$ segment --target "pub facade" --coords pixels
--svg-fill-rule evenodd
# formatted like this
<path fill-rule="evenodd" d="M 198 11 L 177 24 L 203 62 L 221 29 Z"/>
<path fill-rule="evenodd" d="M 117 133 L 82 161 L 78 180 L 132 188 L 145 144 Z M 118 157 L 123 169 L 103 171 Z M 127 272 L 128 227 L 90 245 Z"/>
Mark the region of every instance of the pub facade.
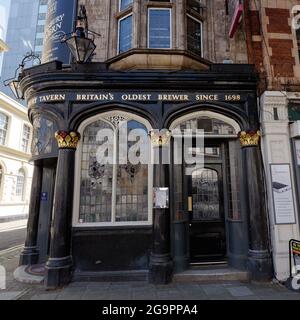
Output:
<path fill-rule="evenodd" d="M 45 287 L 56 288 L 73 280 L 112 279 L 146 279 L 155 284 L 168 284 L 174 276 L 192 268 L 208 267 L 212 270 L 217 266 L 246 272 L 253 280 L 267 280 L 273 277 L 273 268 L 265 193 L 263 164 L 260 143 L 261 136 L 257 100 L 258 76 L 253 65 L 248 64 L 242 41 L 241 30 L 237 30 L 234 40 L 226 40 L 227 33 L 232 26 L 223 1 L 201 1 L 201 5 L 194 1 L 86 1 L 49 1 L 54 13 L 66 8 L 81 15 L 86 11 L 90 29 L 102 35 L 94 40 L 97 45 L 95 56 L 83 63 L 64 59 L 70 56 L 65 44 L 48 45 L 47 32 L 43 64 L 23 70 L 21 87 L 29 108 L 29 118 L 33 126 L 32 157 L 34 168 L 26 243 L 20 259 L 20 265 L 45 265 Z M 124 146 L 119 141 L 132 136 L 125 143 L 129 149 L 136 143 L 136 155 L 145 147 L 149 150 L 148 161 L 136 163 L 119 157 Z M 191 156 L 201 155 L 205 163 L 194 166 L 184 161 L 173 161 L 180 152 L 186 152 Z M 114 162 L 110 163 L 99 163 L 98 153 L 105 143 Z M 226 23 L 226 33 L 211 12 L 213 3 L 221 8 L 218 13 Z M 136 129 L 145 134 L 142 140 L 132 138 Z M 50 58 L 53 50 L 58 57 L 62 51 L 61 60 Z M 110 141 L 104 133 L 110 131 L 113 137 Z M 189 140 L 183 139 L 185 132 L 189 132 Z M 202 145 L 197 145 L 197 138 L 202 138 Z M 152 161 L 154 153 L 160 161 Z M 163 155 L 167 155 L 168 161 L 163 161 Z"/>

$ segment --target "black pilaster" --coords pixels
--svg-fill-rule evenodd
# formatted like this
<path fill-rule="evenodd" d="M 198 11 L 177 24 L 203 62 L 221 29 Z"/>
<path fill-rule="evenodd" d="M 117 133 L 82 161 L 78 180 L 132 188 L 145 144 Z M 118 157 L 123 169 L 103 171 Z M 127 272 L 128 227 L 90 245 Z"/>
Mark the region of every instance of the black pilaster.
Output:
<path fill-rule="evenodd" d="M 248 263 L 248 267 L 252 280 L 267 280 L 272 278 L 273 270 L 272 260 L 269 247 L 269 237 L 267 212 L 265 203 L 264 180 L 263 169 L 261 153 L 259 147 L 260 132 L 249 131 L 240 133 L 240 140 L 242 145 L 243 155 L 244 173 L 246 182 L 247 200 L 249 227 L 249 240 Z"/>
<path fill-rule="evenodd" d="M 29 214 L 27 226 L 27 233 L 24 248 L 20 256 L 20 260 L 19 265 L 31 265 L 37 263 L 38 259 L 37 238 L 39 217 L 40 201 L 41 188 L 42 180 L 42 173 L 43 167 L 36 163 L 35 162 L 34 166 L 31 191 L 29 209 Z"/>
<path fill-rule="evenodd" d="M 71 242 L 71 227 L 74 180 L 74 172 L 75 154 L 77 143 L 79 139 L 79 135 L 74 132 L 69 132 L 61 131 L 55 134 L 59 145 L 59 150 L 56 177 L 54 196 L 53 215 L 53 219 L 51 231 L 51 236 L 50 255 L 46 265 L 46 271 L 45 284 L 47 288 L 56 288 L 64 285 L 70 282 L 72 271 Z"/>
<path fill-rule="evenodd" d="M 173 266 L 171 257 L 170 236 L 170 208 L 164 209 L 153 209 L 153 229 L 152 248 L 149 267 L 149 282 L 155 284 L 166 284 L 170 282 L 172 278 Z M 165 187 L 169 188 L 169 164 L 162 164 L 163 153 L 169 146 L 163 146 L 161 137 L 159 137 L 159 141 L 153 141 L 156 139 L 152 139 L 152 144 L 159 155 L 160 161 L 153 165 L 153 187 Z M 167 141 L 169 141 L 168 137 L 165 137 Z"/>

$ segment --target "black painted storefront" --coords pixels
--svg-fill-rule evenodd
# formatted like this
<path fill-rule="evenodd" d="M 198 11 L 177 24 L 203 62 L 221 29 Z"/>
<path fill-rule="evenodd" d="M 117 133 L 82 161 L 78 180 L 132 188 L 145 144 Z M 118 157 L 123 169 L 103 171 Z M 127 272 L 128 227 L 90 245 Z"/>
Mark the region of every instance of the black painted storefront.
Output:
<path fill-rule="evenodd" d="M 189 267 L 191 243 L 188 201 L 189 191 L 187 180 L 182 182 L 183 211 L 177 213 L 174 208 L 175 196 L 174 187 L 177 176 L 181 169 L 173 165 L 159 164 L 153 165 L 153 187 L 168 187 L 170 191 L 170 205 L 168 209 L 153 209 L 153 226 L 72 227 L 74 187 L 75 165 L 76 145 L 80 143 L 80 138 L 76 133 L 81 123 L 88 118 L 104 112 L 121 111 L 137 115 L 149 122 L 153 129 L 169 129 L 174 120 L 189 114 L 200 111 L 210 111 L 234 120 L 246 134 L 244 141 L 238 152 L 241 164 L 237 173 L 240 178 L 240 193 L 241 213 L 239 219 L 230 219 L 227 212 L 228 194 L 225 171 L 220 189 L 223 206 L 222 212 L 224 233 L 221 237 L 224 246 L 222 259 L 227 261 L 229 266 L 241 270 L 249 270 L 253 279 L 268 279 L 272 274 L 272 265 L 269 247 L 260 147 L 252 137 L 259 128 L 256 91 L 257 78 L 251 65 L 211 65 L 209 71 L 197 72 L 183 71 L 179 72 L 153 71 L 120 72 L 108 71 L 105 64 L 92 63 L 83 65 L 75 65 L 65 68 L 58 62 L 52 62 L 25 70 L 21 84 L 29 106 L 29 117 L 34 126 L 33 149 L 34 172 L 27 237 L 24 250 L 21 255 L 20 264 L 33 264 L 46 261 L 46 287 L 56 287 L 68 282 L 72 278 L 94 278 L 99 272 L 134 271 L 149 271 L 149 280 L 154 283 L 167 283 L 171 281 L 173 272 L 179 272 Z M 47 200 L 40 198 L 43 191 L 43 177 L 45 170 L 56 174 L 55 187 L 47 191 Z M 58 148 L 55 135 L 56 130 L 68 133 L 74 132 L 74 144 Z M 177 94 L 188 95 L 189 99 L 178 101 L 158 101 L 158 94 Z M 124 99 L 123 94 L 149 94 L 152 98 L 142 101 Z M 225 150 L 232 139 L 222 139 L 208 140 L 208 144 L 217 143 Z M 203 94 L 218 95 L 217 99 L 197 101 L 196 95 Z M 49 237 L 44 227 L 51 223 L 51 238 L 47 249 L 48 240 L 41 237 Z M 219 166 L 219 170 L 223 170 L 226 162 L 211 163 L 212 168 Z M 102 100 L 100 94 L 113 94 L 113 99 Z M 51 213 L 44 201 L 53 201 L 53 209 Z M 241 96 L 234 101 L 226 101 L 226 96 Z M 163 147 L 157 146 L 161 153 Z M 44 255 L 39 258 L 39 251 Z"/>

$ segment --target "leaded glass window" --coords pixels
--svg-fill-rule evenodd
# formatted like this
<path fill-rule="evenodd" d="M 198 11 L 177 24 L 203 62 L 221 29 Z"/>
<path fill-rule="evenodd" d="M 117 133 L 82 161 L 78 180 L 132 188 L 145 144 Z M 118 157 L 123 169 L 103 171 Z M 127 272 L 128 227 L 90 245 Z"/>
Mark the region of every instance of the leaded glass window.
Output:
<path fill-rule="evenodd" d="M 102 143 L 97 141 L 96 137 L 99 130 L 104 129 L 112 129 L 112 126 L 101 120 L 99 120 L 88 126 L 84 131 L 82 141 L 81 175 L 80 196 L 80 207 L 79 222 L 108 222 L 112 220 L 111 209 L 112 190 L 113 168 L 111 164 L 101 165 L 97 160 L 96 155 L 97 149 Z"/>
<path fill-rule="evenodd" d="M 196 117 L 194 118 L 183 122 L 175 128 L 182 131 L 188 129 L 193 131 L 198 130 L 204 130 L 205 135 L 237 135 L 235 128 L 231 125 L 219 119 L 207 117 Z"/>
<path fill-rule="evenodd" d="M 143 147 L 147 150 L 148 142 L 148 130 L 143 124 L 135 120 L 126 120 L 121 117 L 110 117 L 104 119 L 100 119 L 88 125 L 84 130 L 82 135 L 81 158 L 81 175 L 80 190 L 79 223 L 146 223 L 150 222 L 149 209 L 148 205 L 149 181 L 148 174 L 149 164 L 144 162 L 132 163 L 129 159 L 121 161 L 120 153 L 122 152 L 119 141 L 120 139 L 119 131 L 122 125 L 126 122 L 127 130 L 127 136 L 135 129 L 140 129 L 144 132 L 141 147 L 136 149 L 136 155 L 139 156 Z M 111 145 L 113 164 L 98 162 L 97 151 L 100 146 L 108 140 L 101 136 L 101 129 L 109 129 L 113 131 L 114 140 L 113 147 Z M 128 138 L 127 149 L 129 150 L 137 145 L 139 138 L 136 141 Z"/>

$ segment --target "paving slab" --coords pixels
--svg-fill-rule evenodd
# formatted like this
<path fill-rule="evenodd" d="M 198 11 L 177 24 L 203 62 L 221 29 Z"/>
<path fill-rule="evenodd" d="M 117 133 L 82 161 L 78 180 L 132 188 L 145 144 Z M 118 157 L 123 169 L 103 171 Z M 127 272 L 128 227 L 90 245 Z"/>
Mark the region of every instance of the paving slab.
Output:
<path fill-rule="evenodd" d="M 254 295 L 253 291 L 251 291 L 248 287 L 244 286 L 240 286 L 238 287 L 228 287 L 227 289 L 233 297 L 241 297 L 252 296 Z"/>

